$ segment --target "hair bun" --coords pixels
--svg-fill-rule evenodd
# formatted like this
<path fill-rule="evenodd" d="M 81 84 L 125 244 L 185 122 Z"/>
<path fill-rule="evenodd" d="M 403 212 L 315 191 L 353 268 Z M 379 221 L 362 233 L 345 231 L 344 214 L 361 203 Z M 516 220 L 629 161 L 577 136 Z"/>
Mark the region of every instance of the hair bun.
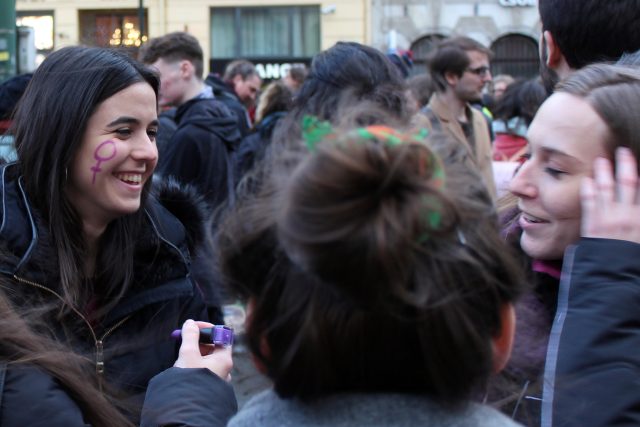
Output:
<path fill-rule="evenodd" d="M 389 283 L 404 283 L 411 272 L 412 253 L 426 241 L 449 233 L 458 218 L 452 204 L 444 193 L 445 177 L 442 163 L 423 141 L 424 134 L 404 134 L 384 126 L 370 126 L 349 131 L 340 136 L 328 135 L 315 147 L 312 153 L 294 170 L 283 191 L 277 232 L 289 257 L 305 270 L 345 290 L 353 296 L 368 299 L 387 299 Z"/>

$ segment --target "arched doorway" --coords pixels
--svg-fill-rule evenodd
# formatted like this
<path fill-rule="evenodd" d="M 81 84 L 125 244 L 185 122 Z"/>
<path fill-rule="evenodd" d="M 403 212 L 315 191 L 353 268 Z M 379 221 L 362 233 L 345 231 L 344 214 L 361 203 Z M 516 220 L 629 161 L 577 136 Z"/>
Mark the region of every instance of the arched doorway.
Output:
<path fill-rule="evenodd" d="M 428 72 L 427 65 L 427 58 L 437 43 L 446 38 L 445 36 L 440 34 L 431 34 L 422 37 L 412 43 L 410 48 L 413 54 L 414 64 L 411 75 L 414 75 Z"/>
<path fill-rule="evenodd" d="M 501 74 L 508 74 L 514 77 L 531 78 L 539 75 L 539 61 L 538 44 L 536 40 L 528 36 L 517 34 L 508 34 L 499 38 L 492 43 L 491 48 L 494 54 L 491 64 L 492 74 L 495 76 Z"/>

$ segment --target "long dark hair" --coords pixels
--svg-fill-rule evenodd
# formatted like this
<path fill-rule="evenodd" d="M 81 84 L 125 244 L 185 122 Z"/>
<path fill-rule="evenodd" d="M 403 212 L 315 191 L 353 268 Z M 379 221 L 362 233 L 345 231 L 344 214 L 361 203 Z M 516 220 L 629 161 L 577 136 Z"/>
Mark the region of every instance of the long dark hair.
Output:
<path fill-rule="evenodd" d="M 381 52 L 371 47 L 353 42 L 339 42 L 330 48 L 314 56 L 308 75 L 300 89 L 296 94 L 289 114 L 280 121 L 274 131 L 266 157 L 278 157 L 281 149 L 295 147 L 300 140 L 302 118 L 306 115 L 312 115 L 322 120 L 326 120 L 335 124 L 344 122 L 346 114 L 349 120 L 361 126 L 376 123 L 373 118 L 379 118 L 382 111 L 384 115 L 384 122 L 406 122 L 410 120 L 410 110 L 408 100 L 405 94 L 405 83 L 396 66 Z M 239 197 L 248 192 L 255 192 L 264 180 L 262 167 L 256 167 L 243 180 L 238 189 Z M 365 104 L 376 111 L 373 115 L 361 108 Z"/>
<path fill-rule="evenodd" d="M 528 80 L 518 80 L 510 84 L 505 91 L 503 95 L 497 103 L 494 112 L 494 118 L 506 121 L 515 117 L 521 117 L 526 125 L 529 126 L 541 104 L 545 101 L 548 95 L 541 81 L 537 78 Z"/>
<path fill-rule="evenodd" d="M 41 324 L 40 316 L 45 309 L 41 307 L 21 311 L 19 316 L 14 310 L 4 292 L 5 288 L 11 288 L 5 277 L 0 277 L 0 361 L 6 362 L 9 369 L 15 366 L 37 368 L 56 379 L 81 410 L 84 418 L 90 425 L 98 427 L 123 426 L 133 426 L 117 408 L 118 403 L 108 398 L 106 394 L 100 391 L 96 382 L 95 365 L 84 357 L 73 353 L 59 343 L 33 331 L 29 324 Z"/>
<path fill-rule="evenodd" d="M 101 239 L 92 288 L 83 283 L 83 271 L 86 249 L 81 232 L 82 226 L 79 216 L 66 196 L 64 190 L 67 183 L 67 171 L 75 154 L 79 148 L 89 120 L 99 104 L 123 89 L 140 82 L 149 84 L 157 95 L 160 81 L 154 72 L 123 54 L 112 50 L 76 46 L 61 49 L 50 54 L 35 72 L 16 111 L 13 132 L 26 192 L 29 199 L 48 229 L 57 256 L 63 297 L 70 307 L 86 301 L 94 291 L 100 289 L 102 301 L 109 301 L 96 312 L 96 316 L 103 314 L 116 304 L 132 282 L 135 239 L 145 214 L 143 209 L 115 220 L 110 224 Z M 143 191 L 143 203 L 151 184 L 149 179 Z"/>
<path fill-rule="evenodd" d="M 450 406 L 461 403 L 485 384 L 492 370 L 491 338 L 501 331 L 500 309 L 521 293 L 520 271 L 498 234 L 496 215 L 490 198 L 466 150 L 445 139 L 431 139 L 432 148 L 415 140 L 396 145 L 380 139 L 363 139 L 358 131 L 338 131 L 336 139 L 328 139 L 308 151 L 284 151 L 259 196 L 239 203 L 221 227 L 222 268 L 231 284 L 244 291 L 254 302 L 248 326 L 248 340 L 252 352 L 264 364 L 278 394 L 285 397 L 313 398 L 343 391 L 421 393 Z M 435 151 L 442 160 L 447 178 L 444 187 L 437 185 Z M 437 212 L 440 220 L 436 225 L 429 220 L 430 212 Z"/>
<path fill-rule="evenodd" d="M 404 81 L 396 66 L 381 52 L 371 47 L 353 42 L 338 42 L 332 47 L 314 56 L 308 75 L 295 97 L 291 111 L 276 131 L 273 140 L 276 144 L 281 140 L 293 140 L 300 137 L 300 121 L 305 114 L 312 114 L 321 119 L 337 123 L 346 103 L 368 102 L 385 111 L 393 119 L 403 118 L 408 112 L 408 104 L 404 92 Z"/>

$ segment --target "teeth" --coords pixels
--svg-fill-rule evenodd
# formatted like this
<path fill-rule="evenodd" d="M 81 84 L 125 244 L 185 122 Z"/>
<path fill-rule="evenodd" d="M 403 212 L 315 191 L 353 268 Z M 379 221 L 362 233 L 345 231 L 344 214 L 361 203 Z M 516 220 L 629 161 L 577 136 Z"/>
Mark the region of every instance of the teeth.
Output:
<path fill-rule="evenodd" d="M 540 223 L 545 221 L 527 214 L 523 214 L 524 219 L 529 222 L 534 223 Z"/>
<path fill-rule="evenodd" d="M 142 181 L 142 174 L 136 174 L 124 173 L 122 174 L 116 174 L 116 177 L 122 181 L 131 184 L 140 184 Z"/>

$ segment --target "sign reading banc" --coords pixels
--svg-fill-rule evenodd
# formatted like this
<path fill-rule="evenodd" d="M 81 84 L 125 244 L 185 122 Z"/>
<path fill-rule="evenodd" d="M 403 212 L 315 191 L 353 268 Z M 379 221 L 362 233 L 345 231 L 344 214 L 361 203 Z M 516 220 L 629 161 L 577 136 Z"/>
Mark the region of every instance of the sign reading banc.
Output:
<path fill-rule="evenodd" d="M 499 4 L 504 7 L 536 7 L 537 5 L 536 0 L 499 0 Z"/>

